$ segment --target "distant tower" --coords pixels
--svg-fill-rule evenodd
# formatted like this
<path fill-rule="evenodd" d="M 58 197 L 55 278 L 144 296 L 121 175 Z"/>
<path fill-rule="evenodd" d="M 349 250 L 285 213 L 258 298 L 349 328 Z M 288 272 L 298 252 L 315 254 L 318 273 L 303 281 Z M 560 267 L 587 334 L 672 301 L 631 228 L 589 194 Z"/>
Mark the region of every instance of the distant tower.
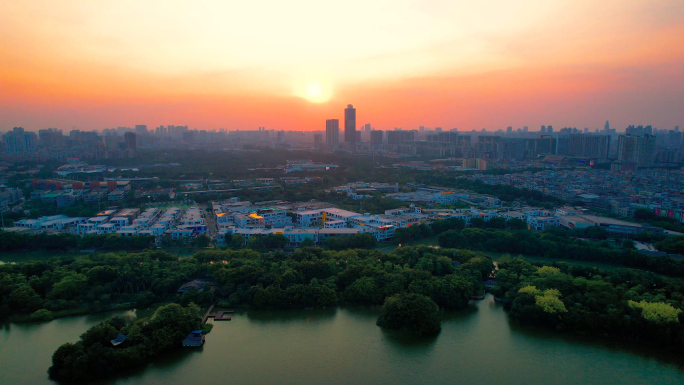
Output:
<path fill-rule="evenodd" d="M 345 118 L 345 142 L 351 144 L 355 144 L 357 136 L 356 135 L 356 111 L 353 105 L 349 104 L 345 110 L 344 114 Z"/>
<path fill-rule="evenodd" d="M 326 145 L 329 151 L 333 151 L 339 147 L 339 119 L 330 119 L 326 121 Z"/>
<path fill-rule="evenodd" d="M 605 124 L 604 129 L 605 131 L 609 131 L 610 127 L 609 121 L 607 120 Z"/>

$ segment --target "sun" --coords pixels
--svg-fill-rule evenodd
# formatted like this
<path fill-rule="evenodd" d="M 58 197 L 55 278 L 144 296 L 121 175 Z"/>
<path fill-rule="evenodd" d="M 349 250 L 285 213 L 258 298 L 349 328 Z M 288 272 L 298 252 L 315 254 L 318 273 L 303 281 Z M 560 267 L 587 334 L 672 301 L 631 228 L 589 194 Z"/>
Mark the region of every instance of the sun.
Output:
<path fill-rule="evenodd" d="M 318 104 L 327 102 L 333 97 L 334 88 L 330 82 L 322 81 L 319 79 L 315 80 L 311 79 L 309 80 L 296 82 L 293 88 L 293 94 L 298 97 L 305 99 L 309 102 Z"/>
<path fill-rule="evenodd" d="M 309 83 L 306 87 L 306 94 L 308 98 L 312 99 L 316 99 L 320 98 L 323 92 L 323 90 L 322 86 L 318 83 L 313 82 L 315 83 Z"/>

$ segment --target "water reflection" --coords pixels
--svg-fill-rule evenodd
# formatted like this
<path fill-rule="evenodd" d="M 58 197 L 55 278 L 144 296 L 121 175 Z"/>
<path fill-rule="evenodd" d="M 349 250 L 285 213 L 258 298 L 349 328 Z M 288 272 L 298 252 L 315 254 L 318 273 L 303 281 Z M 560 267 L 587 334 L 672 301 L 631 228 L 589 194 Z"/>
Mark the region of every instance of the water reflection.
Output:
<path fill-rule="evenodd" d="M 459 321 L 474 316 L 478 311 L 478 307 L 474 305 L 470 305 L 464 309 L 458 310 L 445 310 L 441 312 L 441 318 L 443 322 Z"/>
<path fill-rule="evenodd" d="M 612 354 L 621 353 L 627 353 L 648 359 L 653 359 L 660 363 L 675 366 L 679 371 L 684 371 L 684 361 L 682 358 L 681 353 L 660 348 L 644 345 L 622 340 L 618 340 L 605 336 L 588 335 L 581 333 L 574 333 L 570 332 L 564 333 L 553 330 L 543 329 L 528 325 L 524 325 L 514 320 L 509 320 L 509 327 L 512 333 L 522 336 L 529 340 L 544 341 L 548 343 L 561 344 L 565 344 L 571 347 L 579 345 L 592 348 L 600 349 Z"/>
<path fill-rule="evenodd" d="M 138 382 L 146 375 L 146 371 L 151 370 L 159 371 L 174 370 L 195 355 L 203 353 L 204 347 L 190 348 L 173 350 L 169 352 L 153 358 L 151 362 L 146 365 L 121 372 L 115 379 L 111 379 L 92 382 L 90 384 L 101 385 L 111 385 L 123 382 Z"/>
<path fill-rule="evenodd" d="M 310 322 L 314 321 L 318 322 L 323 321 L 332 321 L 337 313 L 337 308 L 333 307 L 328 308 L 318 309 L 292 309 L 275 311 L 271 310 L 253 309 L 240 311 L 236 311 L 235 316 L 245 315 L 250 322 L 269 324 L 270 323 L 287 323 L 295 321 L 302 322 Z"/>
<path fill-rule="evenodd" d="M 433 350 L 435 343 L 438 339 L 440 334 L 427 336 L 421 336 L 405 331 L 390 330 L 378 327 L 381 331 L 383 335 L 383 341 L 387 343 L 394 348 L 397 347 L 404 349 L 408 349 L 408 353 L 422 353 L 420 354 L 428 353 Z"/>

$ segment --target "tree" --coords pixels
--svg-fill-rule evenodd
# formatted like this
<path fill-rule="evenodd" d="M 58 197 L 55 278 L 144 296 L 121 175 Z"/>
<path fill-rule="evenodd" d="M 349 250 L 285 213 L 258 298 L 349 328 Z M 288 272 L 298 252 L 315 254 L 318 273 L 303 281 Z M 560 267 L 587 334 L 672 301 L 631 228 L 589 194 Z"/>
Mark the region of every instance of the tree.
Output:
<path fill-rule="evenodd" d="M 245 247 L 245 236 L 241 234 L 233 234 L 233 235 L 231 239 L 230 244 L 232 248 L 239 249 Z"/>
<path fill-rule="evenodd" d="M 211 239 L 210 237 L 204 234 L 201 234 L 196 237 L 193 241 L 194 246 L 201 248 L 205 248 L 209 246 Z"/>
<path fill-rule="evenodd" d="M 381 309 L 381 314 L 376 323 L 380 327 L 397 330 L 407 330 L 420 335 L 433 335 L 439 333 L 441 329 L 441 320 L 437 304 L 428 297 L 417 293 L 411 293 L 407 294 L 400 294 L 393 296 L 387 298 Z"/>
<path fill-rule="evenodd" d="M 630 300 L 628 303 L 631 308 L 640 309 L 643 318 L 656 324 L 677 323 L 679 322 L 678 317 L 682 310 L 675 308 L 669 304 L 658 302 L 654 303 L 650 303 L 643 300 L 639 302 L 637 302 Z"/>
<path fill-rule="evenodd" d="M 43 302 L 41 298 L 29 284 L 21 284 L 12 291 L 9 298 L 9 304 L 12 309 L 25 312 L 31 312 L 41 307 Z"/>
<path fill-rule="evenodd" d="M 353 282 L 352 284 L 347 287 L 344 293 L 344 297 L 348 302 L 370 304 L 380 303 L 381 299 L 375 278 L 369 277 L 362 277 Z"/>
<path fill-rule="evenodd" d="M 512 230 L 518 230 L 527 229 L 527 224 L 524 220 L 516 218 L 510 218 L 506 223 L 507 227 Z"/>
<path fill-rule="evenodd" d="M 315 247 L 315 242 L 310 238 L 306 238 L 301 244 L 300 246 L 303 247 Z"/>

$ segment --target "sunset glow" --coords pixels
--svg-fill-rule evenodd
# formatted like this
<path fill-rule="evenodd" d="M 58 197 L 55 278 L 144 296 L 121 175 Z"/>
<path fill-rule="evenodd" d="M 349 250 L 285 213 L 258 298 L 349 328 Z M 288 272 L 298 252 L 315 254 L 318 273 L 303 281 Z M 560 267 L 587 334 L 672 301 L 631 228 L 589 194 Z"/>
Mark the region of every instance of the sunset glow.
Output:
<path fill-rule="evenodd" d="M 359 123 L 369 122 L 378 129 L 415 128 L 419 125 L 464 129 L 498 128 L 547 125 L 599 128 L 607 118 L 620 129 L 629 124 L 650 124 L 667 129 L 684 122 L 684 20 L 684 3 L 680 0 L 644 1 L 453 1 L 350 1 L 333 6 L 323 1 L 266 1 L 244 2 L 206 1 L 23 1 L 3 1 L 0 11 L 0 129 L 22 126 L 33 131 L 45 127 L 93 129 L 136 124 L 185 124 L 198 129 L 254 129 L 259 126 L 276 129 L 323 130 L 326 118 L 340 118 L 346 104 L 357 106 Z"/>

